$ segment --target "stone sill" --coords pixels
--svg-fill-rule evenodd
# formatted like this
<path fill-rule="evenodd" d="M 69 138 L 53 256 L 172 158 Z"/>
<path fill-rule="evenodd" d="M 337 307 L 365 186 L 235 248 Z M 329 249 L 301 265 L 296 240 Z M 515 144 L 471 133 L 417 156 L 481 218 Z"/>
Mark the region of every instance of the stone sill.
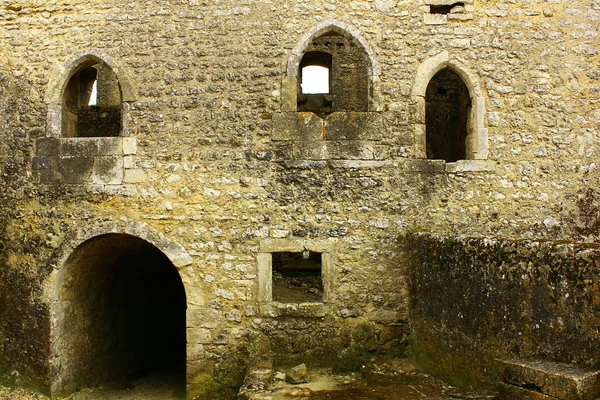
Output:
<path fill-rule="evenodd" d="M 317 303 L 313 302 L 305 303 L 281 303 L 275 301 L 269 302 L 260 303 L 260 312 L 261 316 L 274 318 L 281 317 L 319 318 L 324 318 L 328 313 L 326 303 L 319 302 Z"/>
<path fill-rule="evenodd" d="M 400 166 L 403 170 L 411 172 L 440 173 L 451 173 L 474 172 L 495 172 L 495 165 L 493 162 L 485 160 L 461 160 L 454 162 L 448 163 L 443 160 L 423 159 L 406 159 Z"/>
<path fill-rule="evenodd" d="M 311 160 L 285 160 L 283 163 L 286 168 L 295 169 L 313 169 L 336 168 L 354 169 L 383 168 L 396 168 L 402 171 L 409 172 L 444 173 L 483 172 L 494 172 L 496 168 L 495 163 L 485 160 L 461 160 L 447 164 L 444 160 L 414 159 L 404 159 L 397 161 L 345 160 L 331 160 L 327 161 Z"/>
<path fill-rule="evenodd" d="M 80 156 L 133 155 L 137 153 L 137 142 L 135 137 L 84 137 L 58 138 L 47 137 L 36 140 L 36 155 L 41 156 L 69 156 L 76 157 Z"/>

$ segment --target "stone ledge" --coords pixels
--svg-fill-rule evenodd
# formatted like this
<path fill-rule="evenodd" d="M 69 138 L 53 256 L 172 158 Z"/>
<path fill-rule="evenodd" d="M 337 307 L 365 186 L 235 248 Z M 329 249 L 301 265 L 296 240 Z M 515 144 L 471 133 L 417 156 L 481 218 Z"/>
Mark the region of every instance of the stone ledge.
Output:
<path fill-rule="evenodd" d="M 459 160 L 455 162 L 448 163 L 443 160 L 431 159 L 406 159 L 399 164 L 402 169 L 409 172 L 440 173 L 478 172 L 491 172 L 495 171 L 495 165 L 493 162 L 485 160 Z"/>
<path fill-rule="evenodd" d="M 326 303 L 281 303 L 274 301 L 270 302 L 260 303 L 260 314 L 264 317 L 269 317 L 273 318 L 282 317 L 319 318 L 323 318 L 329 313 Z"/>
<path fill-rule="evenodd" d="M 503 383 L 522 388 L 530 392 L 543 394 L 555 398 L 567 400 L 595 400 L 600 393 L 600 371 L 588 371 L 572 364 L 534 360 L 509 359 L 507 360 L 497 360 Z M 545 397 L 521 397 L 525 398 L 547 398 Z M 513 400 L 513 396 L 504 398 Z"/>

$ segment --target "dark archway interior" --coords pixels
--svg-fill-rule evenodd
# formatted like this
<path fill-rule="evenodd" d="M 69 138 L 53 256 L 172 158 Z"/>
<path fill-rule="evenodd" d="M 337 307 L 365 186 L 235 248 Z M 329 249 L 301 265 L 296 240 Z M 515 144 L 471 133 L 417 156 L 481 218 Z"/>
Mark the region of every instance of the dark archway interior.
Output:
<path fill-rule="evenodd" d="M 466 158 L 466 139 L 469 128 L 469 118 L 471 111 L 471 102 L 468 88 L 459 76 L 448 67 L 436 73 L 429 83 L 426 92 L 426 129 L 427 159 L 442 159 L 449 163 Z"/>
<path fill-rule="evenodd" d="M 67 261 L 59 294 L 58 333 L 54 349 L 61 361 L 57 369 L 62 381 L 63 391 L 100 384 L 114 380 L 131 380 L 155 371 L 166 371 L 177 374 L 181 380 L 180 384 L 185 388 L 186 339 L 186 298 L 184 288 L 177 270 L 166 256 L 154 246 L 139 238 L 124 234 L 107 234 L 88 240 L 77 248 Z"/>

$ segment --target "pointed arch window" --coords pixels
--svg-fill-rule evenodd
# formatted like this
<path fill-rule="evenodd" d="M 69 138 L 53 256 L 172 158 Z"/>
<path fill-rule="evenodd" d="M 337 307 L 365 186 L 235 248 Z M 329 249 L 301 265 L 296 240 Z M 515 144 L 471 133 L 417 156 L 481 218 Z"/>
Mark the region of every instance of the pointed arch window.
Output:
<path fill-rule="evenodd" d="M 89 60 L 78 67 L 70 77 L 62 95 L 61 137 L 103 137 L 120 136 L 122 129 L 122 112 L 121 108 L 122 98 L 121 91 L 118 79 L 110 67 L 102 61 Z"/>
<path fill-rule="evenodd" d="M 467 137 L 472 130 L 471 121 L 471 98 L 468 88 L 458 74 L 448 68 L 444 68 L 435 74 L 428 84 L 425 97 L 426 107 L 426 145 L 427 159 L 442 159 L 449 162 L 467 159 L 466 144 Z"/>
<path fill-rule="evenodd" d="M 338 111 L 368 111 L 369 103 L 370 78 L 369 73 L 369 59 L 364 49 L 352 40 L 341 34 L 334 31 L 329 31 L 315 38 L 309 43 L 299 64 L 298 77 L 298 98 L 297 103 L 298 111 L 308 111 L 316 113 L 322 116 Z M 318 76 L 322 81 L 326 80 L 326 84 L 322 83 L 315 91 L 309 89 Z M 313 75 L 307 76 L 309 72 L 315 71 L 318 75 Z"/>

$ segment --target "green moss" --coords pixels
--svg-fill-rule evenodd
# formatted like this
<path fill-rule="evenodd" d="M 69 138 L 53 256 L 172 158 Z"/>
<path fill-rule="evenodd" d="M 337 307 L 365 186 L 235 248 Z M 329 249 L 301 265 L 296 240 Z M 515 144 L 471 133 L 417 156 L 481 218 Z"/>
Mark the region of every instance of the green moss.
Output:
<path fill-rule="evenodd" d="M 218 391 L 219 387 L 212 376 L 208 374 L 200 374 L 191 380 L 190 385 L 190 390 L 188 391 L 187 398 L 189 400 L 201 400 L 213 398 L 216 391 Z"/>

